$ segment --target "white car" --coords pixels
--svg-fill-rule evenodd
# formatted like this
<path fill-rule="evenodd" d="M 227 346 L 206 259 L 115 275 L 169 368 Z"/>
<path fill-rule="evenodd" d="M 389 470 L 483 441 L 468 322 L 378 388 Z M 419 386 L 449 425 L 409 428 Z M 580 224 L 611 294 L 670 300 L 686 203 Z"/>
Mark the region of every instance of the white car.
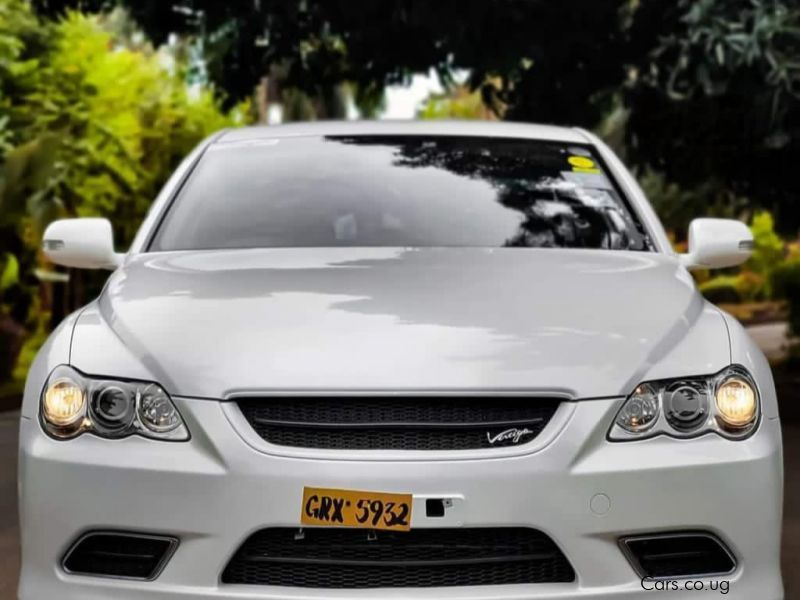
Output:
<path fill-rule="evenodd" d="M 734 266 L 749 257 L 754 242 L 746 225 L 736 221 L 697 219 L 689 229 L 688 254 L 677 255 L 642 192 L 618 158 L 597 138 L 583 130 L 507 123 L 328 123 L 225 130 L 199 146 L 168 181 L 126 254 L 114 253 L 111 224 L 100 218 L 53 222 L 44 236 L 44 252 L 61 266 L 114 269 L 100 297 L 65 320 L 42 348 L 28 376 L 20 429 L 21 600 L 258 599 L 304 600 L 384 598 L 490 600 L 554 599 L 635 600 L 665 589 L 672 598 L 696 598 L 701 589 L 743 600 L 783 599 L 779 559 L 782 501 L 782 451 L 776 395 L 768 363 L 737 321 L 702 299 L 688 270 Z"/>

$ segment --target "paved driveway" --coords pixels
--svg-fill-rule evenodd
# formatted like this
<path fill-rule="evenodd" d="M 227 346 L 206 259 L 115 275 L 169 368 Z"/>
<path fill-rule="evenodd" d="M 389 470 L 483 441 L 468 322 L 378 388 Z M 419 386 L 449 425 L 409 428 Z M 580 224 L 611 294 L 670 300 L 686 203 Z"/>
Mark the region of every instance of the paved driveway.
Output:
<path fill-rule="evenodd" d="M 786 357 L 789 345 L 788 341 L 789 329 L 788 324 L 783 322 L 749 326 L 747 329 L 750 336 L 758 345 L 770 361 L 778 361 Z"/>
<path fill-rule="evenodd" d="M 0 413 L 0 600 L 13 600 L 15 596 L 16 582 L 19 562 L 16 491 L 16 456 L 18 417 L 17 413 Z"/>
<path fill-rule="evenodd" d="M 785 493 L 784 500 L 783 554 L 782 563 L 785 586 L 785 600 L 794 600 L 800 598 L 800 423 L 795 422 L 784 426 Z"/>
<path fill-rule="evenodd" d="M 15 591 L 19 559 L 17 542 L 18 536 L 16 500 L 16 467 L 17 413 L 0 413 L 0 600 L 15 600 Z M 786 469 L 786 487 L 783 550 L 783 570 L 786 582 L 786 600 L 800 599 L 800 423 L 785 424 L 784 434 Z"/>

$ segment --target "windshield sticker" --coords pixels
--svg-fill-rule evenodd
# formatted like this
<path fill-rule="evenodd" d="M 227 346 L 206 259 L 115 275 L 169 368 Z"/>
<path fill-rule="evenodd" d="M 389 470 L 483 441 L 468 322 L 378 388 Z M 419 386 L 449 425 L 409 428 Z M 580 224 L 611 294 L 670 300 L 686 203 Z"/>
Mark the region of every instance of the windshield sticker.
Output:
<path fill-rule="evenodd" d="M 595 162 L 590 158 L 582 156 L 569 156 L 567 160 L 573 168 L 582 169 L 597 169 Z"/>

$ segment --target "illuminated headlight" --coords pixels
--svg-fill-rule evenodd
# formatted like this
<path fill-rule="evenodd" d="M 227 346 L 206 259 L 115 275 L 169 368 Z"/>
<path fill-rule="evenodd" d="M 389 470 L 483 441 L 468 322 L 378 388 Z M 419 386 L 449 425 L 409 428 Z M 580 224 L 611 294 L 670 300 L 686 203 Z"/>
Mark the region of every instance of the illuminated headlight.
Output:
<path fill-rule="evenodd" d="M 750 426 L 757 418 L 758 403 L 754 386 L 746 378 L 733 375 L 718 383 L 715 395 L 717 418 L 722 427 L 735 431 Z"/>
<path fill-rule="evenodd" d="M 41 400 L 41 423 L 45 430 L 54 437 L 61 439 L 73 438 L 83 433 L 92 433 L 101 437 L 114 439 L 137 435 L 149 438 L 176 441 L 189 440 L 189 431 L 166 391 L 156 383 L 104 379 L 87 377 L 69 367 L 61 366 L 55 369 L 48 379 Z"/>
<path fill-rule="evenodd" d="M 609 432 L 609 440 L 622 441 L 641 439 L 661 435 L 683 438 L 694 437 L 711 432 L 733 439 L 741 439 L 750 434 L 757 426 L 760 414 L 760 405 L 757 389 L 748 372 L 741 367 L 733 366 L 713 376 L 684 378 L 643 383 L 638 386 L 623 404 Z"/>
<path fill-rule="evenodd" d="M 70 377 L 59 377 L 51 381 L 46 388 L 42 400 L 42 413 L 45 420 L 65 432 L 76 432 L 81 428 L 86 409 L 85 391 L 81 383 Z"/>

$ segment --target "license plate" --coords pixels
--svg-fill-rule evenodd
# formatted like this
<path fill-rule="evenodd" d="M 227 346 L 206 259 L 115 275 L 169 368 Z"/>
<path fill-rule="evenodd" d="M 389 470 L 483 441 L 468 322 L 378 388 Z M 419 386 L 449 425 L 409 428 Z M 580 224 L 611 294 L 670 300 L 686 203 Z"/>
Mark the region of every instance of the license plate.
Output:
<path fill-rule="evenodd" d="M 412 494 L 404 494 L 304 487 L 300 522 L 305 525 L 340 526 L 344 527 L 404 531 L 410 530 L 412 506 Z"/>

